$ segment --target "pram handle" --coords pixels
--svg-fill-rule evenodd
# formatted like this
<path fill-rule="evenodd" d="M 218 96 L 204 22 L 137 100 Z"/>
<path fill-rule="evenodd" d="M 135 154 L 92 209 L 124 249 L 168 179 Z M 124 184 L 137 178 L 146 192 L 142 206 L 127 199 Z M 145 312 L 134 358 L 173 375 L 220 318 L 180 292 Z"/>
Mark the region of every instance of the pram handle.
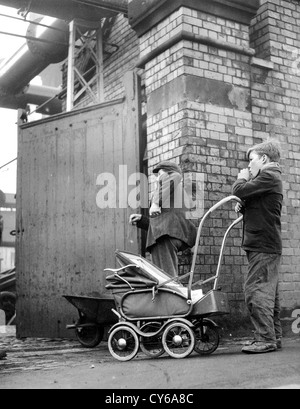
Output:
<path fill-rule="evenodd" d="M 231 201 L 235 201 L 243 206 L 245 205 L 243 201 L 239 198 L 235 196 L 230 196 L 223 199 L 210 208 L 206 214 L 203 217 L 199 226 L 194 250 L 194 254 L 192 264 L 190 275 L 190 279 L 188 289 L 190 293 L 193 285 L 193 281 L 198 251 L 199 243 L 201 236 L 203 226 L 206 220 L 212 213 L 225 204 Z M 217 280 L 219 276 L 222 260 L 223 255 L 227 237 L 232 228 L 243 220 L 243 215 L 236 220 L 234 222 L 228 229 L 225 234 L 222 245 L 217 271 L 215 276 L 207 280 L 198 282 L 194 284 L 201 283 L 202 285 L 211 281 L 215 280 L 214 289 L 218 288 L 217 287 Z"/>
<path fill-rule="evenodd" d="M 217 203 L 212 207 L 210 208 L 204 217 L 206 217 L 208 216 L 220 207 L 227 203 L 228 202 L 233 201 L 233 200 L 237 202 L 243 206 L 245 206 L 245 203 L 239 198 L 235 196 L 228 196 Z"/>
<path fill-rule="evenodd" d="M 227 237 L 232 228 L 243 220 L 243 216 L 242 216 L 236 220 L 228 229 L 225 234 L 223 240 L 220 255 L 218 265 L 216 275 L 206 280 L 200 280 L 192 284 L 192 287 L 196 286 L 197 284 L 201 284 L 202 286 L 210 282 L 215 280 L 214 289 L 215 291 L 217 288 L 217 284 L 220 272 L 222 262 L 222 258 L 224 253 L 225 246 Z"/>

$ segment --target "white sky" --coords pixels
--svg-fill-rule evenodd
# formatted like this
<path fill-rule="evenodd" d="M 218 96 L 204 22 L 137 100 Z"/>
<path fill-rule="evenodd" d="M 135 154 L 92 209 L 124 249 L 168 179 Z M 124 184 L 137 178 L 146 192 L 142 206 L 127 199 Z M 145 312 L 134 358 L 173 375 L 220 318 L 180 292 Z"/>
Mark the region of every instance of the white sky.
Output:
<path fill-rule="evenodd" d="M 17 111 L 0 108 L 0 120 L 1 124 L 0 131 L 0 167 L 17 157 L 17 127 L 16 123 L 17 119 Z M 6 193 L 16 193 L 16 161 L 12 165 L 0 170 L 0 189 Z M 21 38 L 13 37 L 4 35 L 0 35 L 0 60 L 11 56 L 24 42 Z M 11 32 L 19 34 L 25 34 L 27 25 L 25 23 L 10 19 L 0 16 L 0 23 L 1 31 L 6 32 Z M 18 17 L 17 10 L 11 8 L 0 6 L 0 14 L 7 14 Z"/>
<path fill-rule="evenodd" d="M 1 125 L 0 130 L 0 167 L 4 165 L 17 157 L 17 111 L 0 108 L 0 121 Z M 16 193 L 16 179 L 17 161 L 12 164 L 0 170 L 0 189 L 6 193 Z M 16 37 L 4 35 L 0 35 L 0 60 L 8 58 L 24 44 L 24 39 Z M 28 24 L 24 22 L 0 16 L 0 31 L 18 34 L 25 35 L 27 30 Z M 0 14 L 4 14 L 16 17 L 22 17 L 17 14 L 17 10 L 9 7 L 0 6 Z"/>
<path fill-rule="evenodd" d="M 1 123 L 0 140 L 0 167 L 4 165 L 17 157 L 17 128 L 16 124 L 17 118 L 17 112 L 13 110 L 0 109 L 0 119 Z M 14 163 L 0 170 L 0 188 L 3 192 L 8 193 L 16 193 L 16 176 L 17 162 L 12 162 Z"/>

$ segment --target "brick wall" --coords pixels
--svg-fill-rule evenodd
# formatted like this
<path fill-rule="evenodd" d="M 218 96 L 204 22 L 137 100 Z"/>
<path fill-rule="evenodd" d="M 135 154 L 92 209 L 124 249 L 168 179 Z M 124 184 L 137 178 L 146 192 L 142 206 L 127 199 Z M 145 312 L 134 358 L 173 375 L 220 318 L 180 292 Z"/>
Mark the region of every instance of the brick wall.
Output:
<path fill-rule="evenodd" d="M 139 57 L 138 39 L 135 33 L 128 24 L 128 19 L 121 15 L 119 15 L 116 20 L 111 30 L 111 34 L 106 40 L 107 43 L 104 48 L 108 51 L 114 51 L 114 47 L 111 47 L 110 44 L 118 46 L 118 51 L 109 56 L 109 54 L 104 54 L 104 73 L 105 95 L 105 100 L 109 101 L 112 100 L 123 97 L 124 93 L 123 80 L 124 72 L 136 69 L 136 64 Z"/>
<path fill-rule="evenodd" d="M 285 1 L 273 0 L 263 4 L 251 27 L 251 37 L 252 45 L 257 51 L 257 56 L 268 60 L 274 65 L 272 70 L 257 67 L 253 67 L 252 101 L 253 123 L 254 137 L 264 140 L 269 136 L 281 142 L 283 153 L 283 158 L 282 162 L 285 196 L 283 215 L 283 241 L 284 249 L 280 288 L 284 315 L 288 322 L 291 318 L 291 312 L 300 306 L 300 272 L 299 268 L 300 258 L 300 234 L 299 230 L 300 218 L 300 142 L 299 134 L 300 126 L 300 65 L 300 31 L 299 27 L 300 11 L 300 1 Z"/>
<path fill-rule="evenodd" d="M 245 151 L 254 143 L 250 95 L 251 73 L 248 26 L 183 7 L 178 10 L 140 39 L 142 59 L 153 48 L 159 47 L 181 31 L 216 40 L 216 46 L 207 45 L 201 41 L 183 40 L 163 52 L 145 65 L 145 82 L 148 105 L 148 153 L 150 170 L 160 160 L 175 159 L 185 170 L 204 174 L 205 186 L 205 211 L 218 201 L 231 194 L 231 189 L 240 167 L 245 165 Z M 244 318 L 246 314 L 243 305 L 243 284 L 246 267 L 246 260 L 240 248 L 241 240 L 241 230 L 237 228 L 231 233 L 225 253 L 223 270 L 219 284 L 228 293 L 232 309 Z M 204 279 L 211 277 L 216 271 L 223 237 L 230 220 L 236 218 L 232 203 L 214 215 L 207 223 L 203 231 L 203 236 L 197 261 L 197 278 Z M 186 273 L 190 269 L 191 255 L 184 255 L 181 260 L 181 271 Z M 232 45 L 232 49 L 226 50 L 224 43 Z"/>

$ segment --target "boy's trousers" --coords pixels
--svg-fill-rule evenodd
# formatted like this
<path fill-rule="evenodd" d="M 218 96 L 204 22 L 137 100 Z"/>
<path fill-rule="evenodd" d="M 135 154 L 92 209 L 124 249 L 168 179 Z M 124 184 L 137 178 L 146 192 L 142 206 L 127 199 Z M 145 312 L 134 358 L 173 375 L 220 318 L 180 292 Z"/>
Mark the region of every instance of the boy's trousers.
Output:
<path fill-rule="evenodd" d="M 281 255 L 277 254 L 260 253 L 256 252 L 247 252 L 247 256 L 249 264 L 247 278 L 245 284 L 245 299 L 255 331 L 255 341 L 271 343 L 276 343 L 276 339 L 282 338 L 282 329 L 280 319 L 279 283 L 279 272 L 281 261 Z"/>

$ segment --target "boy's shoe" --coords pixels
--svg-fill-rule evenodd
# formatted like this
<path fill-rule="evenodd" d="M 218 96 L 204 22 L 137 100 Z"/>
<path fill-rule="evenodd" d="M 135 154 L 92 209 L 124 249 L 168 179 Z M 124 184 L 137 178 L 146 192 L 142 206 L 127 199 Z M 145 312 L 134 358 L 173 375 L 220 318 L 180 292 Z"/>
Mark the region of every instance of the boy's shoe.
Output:
<path fill-rule="evenodd" d="M 250 345 L 245 346 L 242 350 L 243 353 L 251 354 L 255 354 L 264 353 L 273 352 L 277 350 L 277 348 L 276 344 L 270 343 L 258 342 L 254 342 Z"/>
<path fill-rule="evenodd" d="M 1 360 L 7 357 L 7 354 L 5 350 L 0 350 L 0 360 Z"/>

